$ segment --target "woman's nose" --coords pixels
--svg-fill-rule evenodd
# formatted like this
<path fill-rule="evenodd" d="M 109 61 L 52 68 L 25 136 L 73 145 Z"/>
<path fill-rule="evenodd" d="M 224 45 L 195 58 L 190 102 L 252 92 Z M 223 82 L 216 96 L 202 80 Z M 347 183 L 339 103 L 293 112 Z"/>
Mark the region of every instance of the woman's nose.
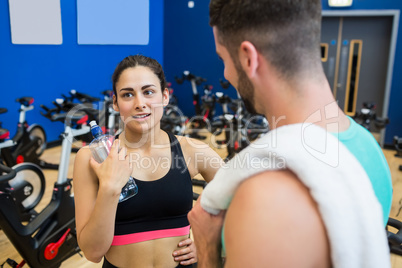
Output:
<path fill-rule="evenodd" d="M 135 109 L 144 109 L 146 107 L 144 99 L 140 96 L 137 96 L 135 99 Z"/>

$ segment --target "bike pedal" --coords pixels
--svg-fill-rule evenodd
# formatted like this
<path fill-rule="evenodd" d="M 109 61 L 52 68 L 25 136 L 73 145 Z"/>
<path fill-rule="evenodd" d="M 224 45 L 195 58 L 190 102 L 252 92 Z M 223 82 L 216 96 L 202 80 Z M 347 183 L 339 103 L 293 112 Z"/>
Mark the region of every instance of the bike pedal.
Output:
<path fill-rule="evenodd" d="M 6 260 L 6 262 L 7 264 L 14 268 L 16 268 L 18 265 L 19 264 L 15 261 L 9 258 Z"/>

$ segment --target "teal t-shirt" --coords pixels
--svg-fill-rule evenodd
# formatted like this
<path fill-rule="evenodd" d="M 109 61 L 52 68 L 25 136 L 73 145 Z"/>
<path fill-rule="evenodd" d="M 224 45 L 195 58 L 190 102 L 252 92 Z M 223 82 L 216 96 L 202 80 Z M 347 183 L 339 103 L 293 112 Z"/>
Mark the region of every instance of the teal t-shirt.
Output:
<path fill-rule="evenodd" d="M 388 163 L 387 162 L 381 148 L 370 132 L 357 123 L 351 118 L 349 116 L 350 126 L 346 131 L 338 133 L 333 133 L 349 150 L 357 159 L 365 170 L 372 184 L 376 196 L 381 204 L 383 211 L 383 217 L 384 227 L 387 223 L 391 208 L 392 198 L 392 181 Z"/>

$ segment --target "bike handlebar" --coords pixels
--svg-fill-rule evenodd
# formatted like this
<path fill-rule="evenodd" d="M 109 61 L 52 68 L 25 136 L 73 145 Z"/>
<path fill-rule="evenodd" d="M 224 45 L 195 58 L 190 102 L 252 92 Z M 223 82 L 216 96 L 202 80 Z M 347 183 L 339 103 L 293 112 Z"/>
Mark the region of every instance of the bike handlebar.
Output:
<path fill-rule="evenodd" d="M 93 102 L 97 102 L 101 100 L 100 99 L 96 97 L 94 97 L 84 93 L 78 92 L 76 90 L 72 89 L 71 91 L 70 89 L 70 94 L 72 99 L 76 99 L 83 103 Z"/>
<path fill-rule="evenodd" d="M 219 80 L 219 81 L 222 88 L 225 89 L 229 88 L 231 84 L 229 83 L 231 82 L 225 81 L 222 79 Z"/>
<path fill-rule="evenodd" d="M 363 102 L 363 108 L 366 108 L 372 110 L 376 108 L 376 104 L 373 102 Z"/>
<path fill-rule="evenodd" d="M 64 100 L 63 102 L 57 101 L 51 102 L 57 107 L 50 109 L 44 105 L 39 105 L 47 112 L 40 111 L 41 114 L 52 121 L 58 121 L 67 123 L 70 125 L 71 121 L 78 124 L 82 124 L 87 121 L 89 115 L 92 119 L 98 111 L 92 107 L 88 107 L 83 104 L 78 104 L 74 103 Z"/>
<path fill-rule="evenodd" d="M 178 84 L 181 84 L 185 81 L 183 80 L 193 81 L 197 84 L 195 85 L 201 85 L 202 83 L 207 81 L 206 79 L 198 76 L 196 76 L 188 71 L 184 71 L 182 75 L 182 77 L 179 77 L 175 76 L 175 79 Z"/>

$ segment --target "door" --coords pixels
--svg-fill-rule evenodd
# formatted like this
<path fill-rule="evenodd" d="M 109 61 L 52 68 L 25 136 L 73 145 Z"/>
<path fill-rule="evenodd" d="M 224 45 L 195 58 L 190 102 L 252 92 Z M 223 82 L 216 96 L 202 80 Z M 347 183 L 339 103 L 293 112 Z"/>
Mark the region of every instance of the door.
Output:
<path fill-rule="evenodd" d="M 383 110 L 385 98 L 386 85 L 393 21 L 393 16 L 323 16 L 321 37 L 322 61 L 324 70 L 334 95 L 339 105 L 347 115 L 353 117 L 358 110 L 362 107 L 363 102 L 374 102 L 376 105 L 376 112 L 379 117 L 383 117 Z M 375 128 L 371 131 L 376 132 Z"/>

